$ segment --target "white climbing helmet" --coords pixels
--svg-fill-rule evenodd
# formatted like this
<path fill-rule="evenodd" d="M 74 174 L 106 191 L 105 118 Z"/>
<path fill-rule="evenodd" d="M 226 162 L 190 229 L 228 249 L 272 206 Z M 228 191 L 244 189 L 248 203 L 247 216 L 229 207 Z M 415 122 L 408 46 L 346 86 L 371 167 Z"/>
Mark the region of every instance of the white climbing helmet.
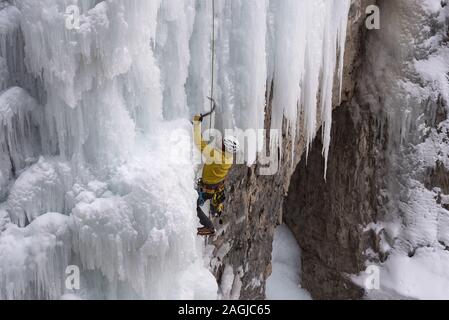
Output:
<path fill-rule="evenodd" d="M 240 144 L 237 138 L 233 136 L 226 136 L 223 141 L 223 144 L 226 151 L 230 153 L 235 154 L 240 150 Z"/>

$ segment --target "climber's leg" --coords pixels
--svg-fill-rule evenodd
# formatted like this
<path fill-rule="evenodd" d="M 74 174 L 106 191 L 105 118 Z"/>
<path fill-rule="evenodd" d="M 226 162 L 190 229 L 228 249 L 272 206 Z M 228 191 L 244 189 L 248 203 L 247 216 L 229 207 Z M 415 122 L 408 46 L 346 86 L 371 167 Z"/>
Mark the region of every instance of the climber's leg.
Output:
<path fill-rule="evenodd" d="M 215 230 L 214 224 L 212 222 L 204 213 L 200 207 L 198 207 L 197 210 L 197 214 L 201 224 L 202 225 L 206 228 L 210 229 L 211 230 Z"/>
<path fill-rule="evenodd" d="M 214 235 L 215 233 L 215 228 L 213 223 L 212 222 L 203 211 L 201 208 L 208 199 L 209 201 L 212 197 L 208 194 L 204 192 L 199 191 L 198 193 L 197 210 L 197 215 L 200 221 L 201 225 L 203 225 L 203 227 L 198 229 L 198 235 L 205 236 Z"/>

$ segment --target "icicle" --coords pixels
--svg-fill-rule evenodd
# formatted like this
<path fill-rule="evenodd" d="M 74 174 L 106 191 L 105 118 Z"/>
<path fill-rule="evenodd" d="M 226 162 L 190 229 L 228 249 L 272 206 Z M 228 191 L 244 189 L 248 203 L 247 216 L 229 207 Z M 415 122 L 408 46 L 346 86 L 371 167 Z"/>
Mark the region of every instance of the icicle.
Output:
<path fill-rule="evenodd" d="M 0 4 L 0 80 L 0 90 L 6 89 L 13 84 L 13 78 L 19 77 L 18 70 L 20 67 L 20 58 L 24 56 L 20 53 L 19 45 L 15 42 L 18 38 L 20 21 L 20 12 L 16 7 L 12 6 L 2 1 Z"/>
<path fill-rule="evenodd" d="M 347 25 L 347 21 L 350 5 L 350 1 L 340 1 L 334 0 L 328 8 L 326 20 L 325 35 L 323 46 L 324 59 L 323 60 L 321 104 L 321 116 L 323 123 L 322 139 L 323 143 L 323 153 L 325 165 L 324 177 L 326 178 L 327 172 L 328 157 L 331 137 L 332 114 L 333 108 L 333 91 L 336 86 L 334 84 L 335 74 L 338 65 L 338 75 L 339 81 L 338 85 L 339 91 L 339 102 L 341 102 L 341 93 L 343 77 L 344 58 L 345 50 Z M 340 58 L 337 66 L 337 56 Z"/>
<path fill-rule="evenodd" d="M 161 79 L 163 90 L 163 94 L 164 118 L 170 120 L 181 117 L 189 117 L 185 87 L 188 75 L 189 65 L 191 59 L 190 54 L 189 41 L 193 28 L 195 12 L 194 0 L 166 0 L 161 3 L 161 7 L 158 16 L 158 24 L 156 45 L 155 52 L 159 66 L 161 70 Z"/>
<path fill-rule="evenodd" d="M 218 29 L 217 50 L 219 64 L 217 81 L 223 102 L 223 116 L 220 122 L 222 129 L 231 129 L 238 128 L 243 130 L 250 129 L 256 130 L 264 128 L 266 81 L 267 76 L 266 59 L 267 2 L 256 0 L 241 0 L 237 1 L 226 1 L 219 16 L 221 22 Z M 256 158 L 256 149 L 253 149 L 247 156 L 248 165 L 252 165 Z"/>
<path fill-rule="evenodd" d="M 347 21 L 349 10 L 350 1 L 322 1 L 286 1 L 270 3 L 270 18 L 275 21 L 269 23 L 272 43 L 268 45 L 270 67 L 273 71 L 274 90 L 273 94 L 272 129 L 281 129 L 283 116 L 289 121 L 293 129 L 291 130 L 293 147 L 294 148 L 300 123 L 304 123 L 304 129 L 306 140 L 306 155 L 310 146 L 316 135 L 318 115 L 318 93 L 321 88 L 321 118 L 323 122 L 323 151 L 326 165 L 330 141 L 330 128 L 332 120 L 332 99 L 334 87 L 334 76 L 336 71 L 340 79 L 340 90 L 342 80 Z M 302 112 L 304 120 L 300 121 L 299 116 Z M 338 55 L 340 58 L 337 72 L 337 59 Z"/>

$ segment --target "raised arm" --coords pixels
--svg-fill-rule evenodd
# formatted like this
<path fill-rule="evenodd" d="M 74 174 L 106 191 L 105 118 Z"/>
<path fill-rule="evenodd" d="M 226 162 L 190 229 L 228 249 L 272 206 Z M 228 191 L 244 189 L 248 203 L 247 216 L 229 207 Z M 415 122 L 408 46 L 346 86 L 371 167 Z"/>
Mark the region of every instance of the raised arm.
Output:
<path fill-rule="evenodd" d="M 193 120 L 194 130 L 194 141 L 195 145 L 199 148 L 201 152 L 204 152 L 208 144 L 203 138 L 202 135 L 202 130 L 201 126 L 202 120 L 202 116 L 198 115 L 196 116 L 195 116 Z"/>
<path fill-rule="evenodd" d="M 194 127 L 194 142 L 196 146 L 200 149 L 202 154 L 206 161 L 206 164 L 220 163 L 221 159 L 221 153 L 216 151 L 212 145 L 204 140 L 202 136 L 201 124 L 204 117 L 200 115 L 194 117 L 193 123 Z"/>

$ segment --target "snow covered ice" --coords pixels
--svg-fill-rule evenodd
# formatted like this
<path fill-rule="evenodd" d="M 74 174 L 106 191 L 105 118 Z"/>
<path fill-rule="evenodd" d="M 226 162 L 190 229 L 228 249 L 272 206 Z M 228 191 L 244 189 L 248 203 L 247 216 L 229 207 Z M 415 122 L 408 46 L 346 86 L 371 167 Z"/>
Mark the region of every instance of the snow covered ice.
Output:
<path fill-rule="evenodd" d="M 276 230 L 273 246 L 273 251 L 272 255 L 273 273 L 267 281 L 267 299 L 272 300 L 311 300 L 311 296 L 306 290 L 301 288 L 300 282 L 301 274 L 301 250 L 292 233 L 286 225 L 281 225 Z"/>
<path fill-rule="evenodd" d="M 80 298 L 117 299 L 216 299 L 218 290 L 216 280 L 204 264 L 202 248 L 196 237 L 196 194 L 194 189 L 197 167 L 191 157 L 190 116 L 208 110 L 211 79 L 211 0 L 106 0 L 11 0 L 0 4 L 0 157 L 0 299 L 35 298 L 39 299 Z M 215 98 L 221 107 L 213 121 L 217 128 L 262 129 L 264 125 L 267 84 L 273 82 L 273 128 L 280 129 L 285 114 L 292 134 L 299 131 L 298 122 L 305 126 L 308 144 L 312 142 L 317 130 L 317 117 L 324 119 L 324 153 L 326 157 L 329 148 L 332 104 L 332 87 L 340 85 L 334 81 L 334 71 L 341 75 L 349 0 L 264 0 L 216 0 L 216 19 Z M 81 270 L 81 290 L 75 294 L 64 287 L 65 268 L 76 264 Z M 76 4 L 81 12 L 79 29 L 66 29 L 66 8 Z M 250 165 L 257 159 L 255 150 L 246 156 Z M 173 156 L 173 150 L 185 150 Z"/>

